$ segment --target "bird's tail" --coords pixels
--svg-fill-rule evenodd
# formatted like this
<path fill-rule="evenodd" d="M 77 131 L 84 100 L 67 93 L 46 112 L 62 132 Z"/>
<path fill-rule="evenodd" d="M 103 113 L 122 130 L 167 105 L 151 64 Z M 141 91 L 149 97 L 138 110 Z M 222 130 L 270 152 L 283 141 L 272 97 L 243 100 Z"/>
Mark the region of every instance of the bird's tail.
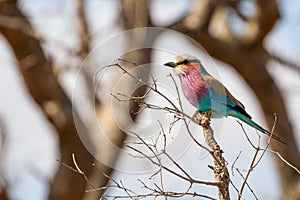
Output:
<path fill-rule="evenodd" d="M 235 112 L 231 112 L 229 115 L 237 118 L 241 120 L 247 124 L 251 126 L 261 132 L 267 135 L 272 137 L 274 139 L 284 144 L 288 144 L 287 143 L 281 140 L 280 137 L 276 136 L 277 135 L 272 134 L 268 131 L 256 123 L 247 116 L 246 116 L 241 113 L 237 111 L 233 111 Z"/>

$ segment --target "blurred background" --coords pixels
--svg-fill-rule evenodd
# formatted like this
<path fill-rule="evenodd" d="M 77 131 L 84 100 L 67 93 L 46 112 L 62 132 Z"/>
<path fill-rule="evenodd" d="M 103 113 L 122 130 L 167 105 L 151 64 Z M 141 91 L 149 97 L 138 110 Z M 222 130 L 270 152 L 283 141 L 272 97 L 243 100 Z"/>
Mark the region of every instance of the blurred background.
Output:
<path fill-rule="evenodd" d="M 123 142 L 134 140 L 131 131 L 151 140 L 160 132 L 159 120 L 167 130 L 174 116 L 161 110 L 153 111 L 146 109 L 141 112 L 138 102 L 129 100 L 122 104 L 110 95 L 125 92 L 130 96 L 143 96 L 147 89 L 138 85 L 116 68 L 98 72 L 105 66 L 116 62 L 119 57 L 133 62 L 121 62 L 121 66 L 133 73 L 138 79 L 151 82 L 151 75 L 156 79 L 160 90 L 178 106 L 176 88 L 168 75 L 173 71 L 161 65 L 172 60 L 176 55 L 185 53 L 199 57 L 209 72 L 219 79 L 246 108 L 255 121 L 269 129 L 273 126 L 275 112 L 277 117 L 275 133 L 289 145 L 271 142 L 271 149 L 278 153 L 292 165 L 300 170 L 299 142 L 300 80 L 299 54 L 300 50 L 300 2 L 291 0 L 189 0 L 185 1 L 173 0 L 51 0 L 0 0 L 0 95 L 0 199 L 98 199 L 103 195 L 110 199 L 114 196 L 126 195 L 122 189 L 106 187 L 110 181 L 105 174 L 120 182 L 138 194 L 146 193 L 139 179 L 152 186 L 157 180 L 149 178 L 155 168 L 145 160 L 131 157 Z M 300 174 L 273 153 L 266 153 L 247 181 L 251 189 L 247 188 L 243 194 L 243 199 L 300 199 Z M 188 139 L 186 131 L 179 122 L 168 136 L 168 148 L 178 163 L 195 179 L 213 181 L 213 173 L 207 166 L 213 162 L 210 156 Z M 229 169 L 241 153 L 234 166 L 247 170 L 255 153 L 236 120 L 229 118 L 225 120 L 213 120 L 213 125 Z M 164 173 L 163 180 L 166 191 L 183 192 L 188 188 L 188 184 L 170 174 Z M 191 190 L 217 199 L 217 188 L 197 184 Z M 152 93 L 147 100 L 163 107 L 170 105 Z M 236 172 L 231 174 L 231 181 L 240 189 L 244 179 Z M 194 112 L 193 107 L 182 97 L 184 113 L 191 116 Z M 71 153 L 75 154 L 76 162 L 89 181 L 81 174 L 71 169 L 75 168 Z M 253 129 L 245 126 L 246 131 L 251 139 L 257 142 L 257 135 Z M 230 189 L 232 199 L 238 199 L 237 192 L 231 184 Z M 195 135 L 202 135 L 201 128 L 194 126 Z M 85 192 L 85 191 L 105 187 L 101 190 Z M 267 137 L 263 137 L 261 143 L 265 143 Z M 192 197 L 184 196 L 180 199 L 188 199 Z M 134 63 L 145 67 L 140 69 Z"/>

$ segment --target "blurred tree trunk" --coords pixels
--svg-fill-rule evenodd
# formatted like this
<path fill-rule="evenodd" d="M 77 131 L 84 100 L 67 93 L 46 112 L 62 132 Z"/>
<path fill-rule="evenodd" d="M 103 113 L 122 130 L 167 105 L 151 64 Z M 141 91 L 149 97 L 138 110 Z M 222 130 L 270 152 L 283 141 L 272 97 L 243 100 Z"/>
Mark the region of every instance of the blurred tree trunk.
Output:
<path fill-rule="evenodd" d="M 4 166 L 3 164 L 4 158 L 7 152 L 7 131 L 4 120 L 3 120 L 1 116 L 0 117 L 0 199 L 3 200 L 7 200 L 8 198 L 8 191 L 9 185 L 4 174 Z"/>
<path fill-rule="evenodd" d="M 111 105 L 111 102 L 101 102 L 96 99 L 96 107 L 97 122 L 106 138 L 114 145 L 106 144 L 103 140 L 101 144 L 95 143 L 96 153 L 96 157 L 101 157 L 105 153 L 108 160 L 103 163 L 95 160 L 95 167 L 88 179 L 99 188 L 104 187 L 109 183 L 109 179 L 104 174 L 110 176 L 114 169 L 110 167 L 113 166 L 117 159 L 119 154 L 119 150 L 121 149 L 126 138 L 126 133 L 123 132 L 118 125 L 115 120 Z M 120 20 L 123 29 L 127 30 L 138 27 L 147 27 L 152 23 L 148 11 L 148 2 L 144 0 L 142 1 L 136 1 L 130 0 L 128 1 L 120 1 L 121 5 Z M 80 22 L 81 44 L 81 59 L 83 60 L 89 54 L 91 41 L 86 39 L 87 38 L 91 39 L 89 32 L 88 24 L 85 11 L 85 2 L 82 0 L 78 0 L 77 3 Z M 147 64 L 151 62 L 151 49 L 144 50 L 138 50 L 127 53 L 126 48 L 125 46 L 125 54 L 120 57 L 138 64 Z M 128 48 L 132 46 L 143 46 L 145 35 L 134 35 L 130 38 L 127 38 L 128 42 L 130 45 Z M 129 106 L 126 110 L 130 112 L 130 116 L 123 115 L 126 117 L 130 117 L 134 122 L 138 115 L 136 114 L 139 109 L 138 103 L 134 101 L 130 101 Z M 99 199 L 106 191 L 105 190 L 98 192 L 89 192 L 85 194 L 84 199 L 88 200 L 91 199 Z M 141 87 L 131 95 L 139 96 L 143 96 L 146 90 L 146 87 Z M 122 61 L 122 66 L 128 70 L 136 66 Z M 128 82 L 122 82 L 122 84 L 128 88 L 134 88 L 136 83 Z M 144 80 L 148 80 L 150 74 L 134 74 L 138 77 L 140 77 Z M 93 80 L 86 74 L 85 76 L 88 83 L 87 85 L 91 85 Z M 117 81 L 124 73 L 120 73 L 120 77 L 115 77 Z M 116 81 L 112 81 L 112 83 L 116 83 Z M 124 119 L 124 121 L 128 121 L 128 119 Z M 105 164 L 110 163 L 110 166 Z"/>
<path fill-rule="evenodd" d="M 7 190 L 6 189 L 8 188 L 1 188 L 0 197 L 1 200 L 8 200 L 9 199 L 7 194 Z"/>
<path fill-rule="evenodd" d="M 52 71 L 52 66 L 50 61 L 46 58 L 40 45 L 40 41 L 34 37 L 34 31 L 26 18 L 17 7 L 16 1 L 5 1 L 0 3 L 0 13 L 6 20 L 6 24 L 1 23 L 0 30 L 10 45 L 15 55 L 19 65 L 20 70 L 29 93 L 35 101 L 47 118 L 52 124 L 57 131 L 61 156 L 61 161 L 71 166 L 73 165 L 71 154 L 75 153 L 77 161 L 84 172 L 88 175 L 91 171 L 93 158 L 83 145 L 77 133 L 72 112 L 72 104 L 59 84 Z M 57 173 L 51 184 L 49 199 L 81 199 L 85 191 L 85 186 L 86 182 L 83 177 L 62 165 L 60 165 Z M 86 129 L 82 123 L 79 127 Z"/>
<path fill-rule="evenodd" d="M 208 53 L 215 58 L 228 64 L 234 67 L 252 89 L 256 95 L 261 105 L 267 120 L 268 126 L 272 127 L 274 120 L 274 113 L 278 115 L 278 119 L 275 130 L 275 134 L 281 137 L 289 145 L 284 145 L 275 141 L 270 142 L 273 150 L 278 152 L 291 164 L 300 169 L 300 159 L 299 150 L 295 141 L 294 131 L 288 117 L 283 97 L 275 82 L 267 70 L 267 66 L 270 56 L 263 44 L 265 38 L 272 29 L 279 17 L 279 12 L 275 0 L 257 0 L 255 11 L 253 16 L 245 20 L 245 29 L 242 36 L 238 36 L 234 34 L 230 27 L 230 22 L 228 18 L 228 10 L 230 9 L 240 13 L 237 6 L 230 5 L 228 2 L 214 1 L 210 1 L 205 4 L 204 2 L 195 1 L 194 7 L 198 8 L 173 24 L 169 27 L 189 36 L 201 44 Z M 284 199 L 300 199 L 300 176 L 296 171 L 287 165 L 279 158 L 275 156 L 277 167 L 281 181 L 283 196 Z M 214 27 L 223 27 L 220 32 Z M 197 18 L 200 14 L 203 16 L 201 19 Z"/>
<path fill-rule="evenodd" d="M 61 161 L 71 166 L 73 162 L 70 154 L 75 153 L 76 159 L 82 171 L 85 172 L 93 186 L 100 187 L 107 185 L 109 180 L 103 174 L 110 175 L 113 169 L 94 159 L 85 148 L 78 137 L 72 113 L 72 104 L 57 81 L 52 71 L 52 66 L 50 61 L 46 58 L 40 45 L 40 41 L 34 36 L 34 31 L 26 18 L 18 9 L 15 1 L 10 1 L 6 2 L 1 2 L 0 13 L 3 17 L 0 21 L 0 30 L 11 46 L 18 61 L 20 69 L 29 92 L 33 98 L 41 108 L 48 120 L 53 124 L 57 131 L 59 138 L 61 154 Z M 89 185 L 85 186 L 86 182 L 81 174 L 77 174 L 61 164 L 50 189 L 49 199 L 97 199 L 106 191 L 100 192 L 93 192 L 85 193 L 85 188 L 90 189 Z M 96 112 L 99 120 L 103 126 L 102 129 L 109 134 L 108 138 L 117 146 L 121 148 L 125 139 L 125 135 L 115 123 L 109 102 L 105 104 L 101 102 L 97 106 Z M 125 29 L 137 27 L 149 26 L 150 22 L 150 18 L 145 17 L 141 24 L 137 15 L 141 16 L 148 12 L 148 4 L 146 0 L 141 3 L 136 3 L 133 1 L 129 1 L 122 5 L 131 5 L 122 11 L 121 17 Z M 134 51 L 122 57 L 139 64 L 150 63 L 151 59 L 151 49 L 144 51 Z M 90 51 L 88 29 L 86 21 L 80 21 L 81 25 L 81 36 L 82 40 L 80 54 L 80 56 L 83 60 Z M 136 111 L 140 108 L 136 102 L 131 100 L 129 110 L 133 110 L 130 117 L 136 119 Z M 83 1 L 77 1 L 80 20 L 85 20 L 84 5 Z M 139 90 L 135 91 L 134 95 L 141 96 L 145 91 L 145 87 L 141 87 Z M 139 39 L 137 34 L 136 38 L 130 38 L 130 40 L 140 43 L 144 41 Z M 111 154 L 111 163 L 115 162 L 118 154 Z M 108 153 L 110 149 L 97 148 L 96 151 L 100 151 Z M 87 132 L 90 131 L 82 124 L 78 125 Z M 150 74 L 142 74 L 146 79 Z M 93 162 L 96 167 L 91 167 Z M 125 64 L 129 68 L 135 66 L 129 66 Z M 127 21 L 128 18 L 132 18 Z"/>
<path fill-rule="evenodd" d="M 100 102 L 100 100 L 95 97 L 94 92 L 95 90 L 93 81 L 94 75 L 90 65 L 92 57 L 88 57 L 91 50 L 91 46 L 92 38 L 89 30 L 86 7 L 86 0 L 76 0 L 76 4 L 78 20 L 78 32 L 80 42 L 79 55 L 82 62 L 81 71 L 85 81 L 85 87 L 88 94 L 89 102 L 95 102 L 95 111 L 98 119 L 92 119 L 88 127 L 89 131 L 89 135 L 95 148 L 95 157 L 93 162 L 94 166 L 88 178 L 93 187 L 88 184 L 86 186 L 86 190 L 98 188 L 105 188 L 109 183 L 108 175 L 110 177 L 113 171 L 112 167 L 117 160 L 119 153 L 118 149 L 122 147 L 126 135 L 119 128 L 115 122 L 112 114 L 110 102 Z M 98 190 L 91 192 L 86 192 L 82 199 L 90 200 L 93 199 L 99 199 L 106 191 L 106 189 L 102 190 Z M 100 134 L 109 139 L 109 142 L 96 136 Z M 102 133 L 97 133 L 98 129 L 97 126 L 101 126 Z M 97 159 L 97 158 L 101 158 L 102 162 Z"/>

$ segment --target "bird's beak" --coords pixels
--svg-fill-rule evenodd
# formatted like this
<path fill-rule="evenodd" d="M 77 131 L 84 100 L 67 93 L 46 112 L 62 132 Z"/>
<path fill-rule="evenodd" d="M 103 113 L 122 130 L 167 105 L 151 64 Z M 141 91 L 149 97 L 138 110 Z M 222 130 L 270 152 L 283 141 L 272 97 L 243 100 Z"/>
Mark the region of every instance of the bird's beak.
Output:
<path fill-rule="evenodd" d="M 167 62 L 169 63 L 165 63 L 164 65 L 169 67 L 174 68 L 177 66 L 174 62 Z"/>

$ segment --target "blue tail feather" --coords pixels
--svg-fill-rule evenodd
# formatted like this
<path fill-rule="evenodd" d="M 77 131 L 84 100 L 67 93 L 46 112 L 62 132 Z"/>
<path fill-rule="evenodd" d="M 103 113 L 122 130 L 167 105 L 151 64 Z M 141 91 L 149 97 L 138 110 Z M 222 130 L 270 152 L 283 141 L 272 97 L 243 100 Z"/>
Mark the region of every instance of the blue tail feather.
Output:
<path fill-rule="evenodd" d="M 235 109 L 228 112 L 228 115 L 231 116 L 235 117 L 241 120 L 247 124 L 251 126 L 257 130 L 267 135 L 272 137 L 272 138 L 277 140 L 281 142 L 282 143 L 286 144 L 286 142 L 282 141 L 278 136 L 274 135 L 273 135 L 268 131 L 256 123 L 252 120 L 250 115 L 246 113 L 247 112 L 243 109 L 243 112 L 241 112 L 238 110 Z M 245 113 L 248 115 L 243 114 Z"/>

